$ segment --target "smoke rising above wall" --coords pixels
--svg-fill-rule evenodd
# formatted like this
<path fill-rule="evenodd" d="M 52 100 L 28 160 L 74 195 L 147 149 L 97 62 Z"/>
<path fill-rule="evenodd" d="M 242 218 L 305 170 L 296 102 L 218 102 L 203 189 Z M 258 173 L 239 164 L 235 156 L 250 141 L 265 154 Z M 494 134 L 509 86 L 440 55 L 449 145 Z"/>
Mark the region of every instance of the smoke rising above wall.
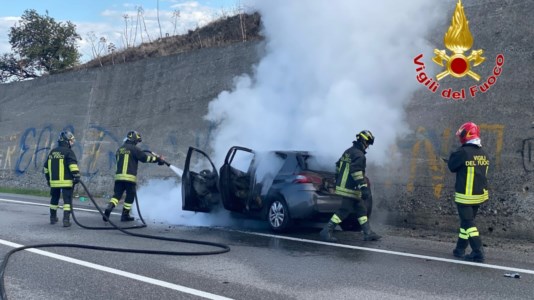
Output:
<path fill-rule="evenodd" d="M 206 119 L 218 125 L 211 144 L 211 153 L 216 167 L 220 167 L 229 148 L 235 145 L 248 147 L 257 151 L 280 150 L 313 150 L 325 165 L 331 165 L 351 143 L 357 133 L 364 129 L 371 130 L 377 139 L 368 154 L 368 163 L 386 164 L 391 157 L 389 150 L 397 138 L 409 132 L 405 119 L 404 108 L 415 90 L 421 86 L 415 79 L 413 59 L 419 52 L 430 58 L 433 49 L 424 38 L 428 32 L 444 18 L 446 10 L 434 1 L 422 0 L 399 1 L 395 0 L 367 1 L 343 0 L 327 1 L 276 0 L 259 1 L 245 3 L 262 14 L 265 54 L 250 76 L 246 75 L 236 78 L 233 90 L 223 92 L 209 104 Z M 140 189 L 141 209 L 145 218 L 175 224 L 210 226 L 235 226 L 227 211 L 216 214 L 181 212 L 181 190 L 174 181 L 154 182 Z"/>
<path fill-rule="evenodd" d="M 428 32 L 445 15 L 435 2 L 422 0 L 404 1 L 389 0 L 371 1 L 338 0 L 334 1 L 305 1 L 271 0 L 246 2 L 246 6 L 259 10 L 262 17 L 266 54 L 257 65 L 252 76 L 244 75 L 235 79 L 235 89 L 221 93 L 210 105 L 206 119 L 219 125 L 211 143 L 216 163 L 220 165 L 229 146 L 239 145 L 258 150 L 312 150 L 327 156 L 333 161 L 350 145 L 357 132 L 364 129 L 371 130 L 377 138 L 369 153 L 369 162 L 386 163 L 389 157 L 388 149 L 398 137 L 408 133 L 404 110 L 414 91 L 419 87 L 414 77 L 413 57 L 419 53 L 433 53 L 425 38 Z"/>

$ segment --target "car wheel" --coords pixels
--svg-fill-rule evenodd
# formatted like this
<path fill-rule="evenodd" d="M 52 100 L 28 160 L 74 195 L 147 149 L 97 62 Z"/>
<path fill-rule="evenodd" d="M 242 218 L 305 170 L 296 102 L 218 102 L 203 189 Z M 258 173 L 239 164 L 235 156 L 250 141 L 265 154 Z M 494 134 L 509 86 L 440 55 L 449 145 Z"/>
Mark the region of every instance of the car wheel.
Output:
<path fill-rule="evenodd" d="M 272 230 L 278 232 L 282 232 L 287 230 L 290 225 L 291 221 L 288 207 L 286 203 L 283 199 L 276 198 L 270 203 L 269 208 L 267 215 L 267 219 Z"/>

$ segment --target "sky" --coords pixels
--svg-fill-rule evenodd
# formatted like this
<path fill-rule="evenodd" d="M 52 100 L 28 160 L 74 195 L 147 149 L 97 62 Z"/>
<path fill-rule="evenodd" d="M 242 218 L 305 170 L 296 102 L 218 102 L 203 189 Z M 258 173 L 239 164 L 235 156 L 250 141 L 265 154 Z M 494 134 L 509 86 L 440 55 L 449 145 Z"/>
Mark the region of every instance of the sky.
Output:
<path fill-rule="evenodd" d="M 105 56 L 109 43 L 113 43 L 117 49 L 125 47 L 127 35 L 128 43 L 138 45 L 141 41 L 142 36 L 144 41 L 160 37 L 160 32 L 158 22 L 158 2 L 159 4 L 159 19 L 161 26 L 161 35 L 183 34 L 189 30 L 206 24 L 213 20 L 225 15 L 234 15 L 243 7 L 242 0 L 199 0 L 195 1 L 181 0 L 76 0 L 69 1 L 59 0 L 21 0 L 11 1 L 3 0 L 0 12 L 0 54 L 12 52 L 8 35 L 10 29 L 27 9 L 34 9 L 43 16 L 48 11 L 49 16 L 60 22 L 70 21 L 76 25 L 77 31 L 82 39 L 79 43 L 82 63 L 92 59 L 99 53 Z M 135 36 L 135 26 L 137 20 L 144 21 L 143 28 Z M 105 37 L 105 45 L 99 42 L 101 37 Z M 138 19 L 138 11 L 143 12 Z M 123 18 L 128 14 L 128 19 Z"/>

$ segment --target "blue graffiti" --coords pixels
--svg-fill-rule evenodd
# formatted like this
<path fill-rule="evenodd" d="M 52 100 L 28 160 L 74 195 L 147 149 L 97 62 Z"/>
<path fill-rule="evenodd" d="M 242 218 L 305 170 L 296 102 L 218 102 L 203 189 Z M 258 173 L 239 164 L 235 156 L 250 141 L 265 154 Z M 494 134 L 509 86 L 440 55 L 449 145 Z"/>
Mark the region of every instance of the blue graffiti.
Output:
<path fill-rule="evenodd" d="M 122 144 L 122 140 L 104 127 L 96 125 L 92 125 L 84 131 L 86 137 L 91 130 L 94 137 L 89 141 L 92 145 L 88 149 L 87 144 L 79 143 L 75 143 L 72 148 L 77 158 L 81 173 L 85 177 L 89 180 L 95 176 L 115 169 L 116 163 L 115 150 Z M 49 152 L 54 148 L 56 143 L 54 126 L 47 124 L 41 128 L 29 127 L 22 133 L 18 142 L 19 150 L 14 169 L 16 175 L 24 175 L 30 168 L 41 173 Z M 208 147 L 213 134 L 218 125 L 210 121 L 207 130 L 200 132 L 195 132 L 193 142 L 197 148 L 205 149 Z M 183 152 L 180 151 L 180 142 L 177 138 L 177 133 L 169 133 L 167 141 L 174 150 L 175 159 Z M 78 133 L 73 125 L 68 125 L 61 127 L 61 131 L 69 131 L 76 135 Z M 143 148 L 150 149 L 149 143 L 144 143 Z M 83 162 L 83 166 L 79 163 Z"/>
<path fill-rule="evenodd" d="M 33 156 L 34 160 L 34 165 L 35 169 L 38 169 L 38 167 L 42 167 L 37 165 L 38 161 L 38 155 L 40 152 L 44 152 L 45 158 L 46 160 L 46 155 L 48 155 L 48 152 L 51 150 L 50 143 L 52 136 L 52 128 L 51 126 L 47 126 L 42 129 L 38 139 L 37 142 L 35 151 Z M 49 134 L 45 140 L 45 144 L 42 148 L 41 145 L 42 138 L 45 133 Z"/>
<path fill-rule="evenodd" d="M 25 174 L 32 162 L 35 170 L 40 170 L 43 166 L 48 154 L 51 149 L 51 142 L 53 137 L 52 132 L 53 130 L 51 125 L 46 125 L 40 130 L 35 147 L 33 152 L 29 151 L 33 148 L 29 145 L 33 144 L 30 138 L 33 138 L 34 142 L 37 135 L 37 131 L 35 127 L 27 128 L 21 136 L 19 144 L 20 154 L 17 160 L 15 168 L 15 174 L 20 175 Z M 74 127 L 69 125 L 62 130 L 68 130 L 74 133 Z M 81 147 L 78 145 L 78 152 L 81 152 Z"/>
<path fill-rule="evenodd" d="M 21 152 L 16 164 L 15 169 L 16 174 L 24 174 L 26 171 L 31 162 L 32 158 L 30 157 L 25 167 L 21 169 L 21 165 L 26 155 L 31 148 L 26 143 L 27 138 L 31 133 L 34 138 L 35 138 L 36 133 L 36 129 L 34 128 L 28 128 L 22 135 L 20 141 L 19 147 Z"/>

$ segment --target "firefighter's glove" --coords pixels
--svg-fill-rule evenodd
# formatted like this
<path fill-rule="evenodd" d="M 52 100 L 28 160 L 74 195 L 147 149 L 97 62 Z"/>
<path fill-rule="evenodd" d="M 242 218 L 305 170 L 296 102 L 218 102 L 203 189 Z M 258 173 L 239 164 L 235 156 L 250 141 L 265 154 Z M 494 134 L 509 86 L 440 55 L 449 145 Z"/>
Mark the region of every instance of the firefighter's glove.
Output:
<path fill-rule="evenodd" d="M 158 165 L 160 165 L 160 166 L 165 164 L 165 161 L 163 157 L 161 156 L 157 156 L 156 162 L 157 160 Z"/>
<path fill-rule="evenodd" d="M 80 174 L 78 173 L 74 173 L 73 176 L 73 184 L 78 184 L 80 181 Z"/>
<path fill-rule="evenodd" d="M 364 200 L 366 200 L 370 198 L 371 197 L 371 193 L 369 188 L 365 186 L 361 187 L 361 198 Z"/>

